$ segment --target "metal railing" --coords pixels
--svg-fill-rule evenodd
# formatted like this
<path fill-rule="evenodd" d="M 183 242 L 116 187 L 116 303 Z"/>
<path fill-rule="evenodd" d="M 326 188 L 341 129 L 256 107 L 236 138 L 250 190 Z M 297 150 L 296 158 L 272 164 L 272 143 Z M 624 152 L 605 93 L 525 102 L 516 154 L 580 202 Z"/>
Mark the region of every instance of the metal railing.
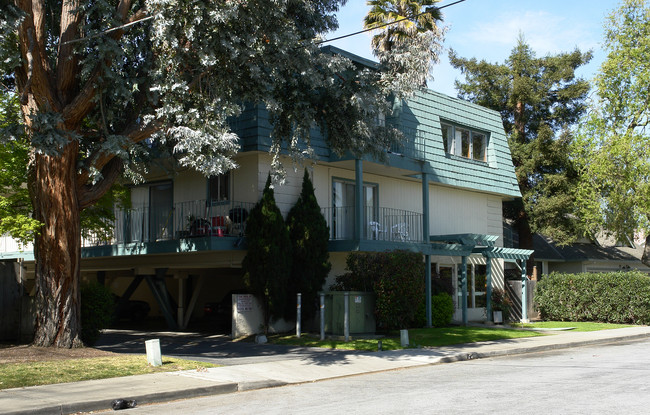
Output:
<path fill-rule="evenodd" d="M 82 232 L 82 246 L 85 247 L 171 240 L 210 236 L 222 237 L 244 235 L 247 217 L 254 204 L 250 203 L 226 201 L 209 203 L 206 199 L 175 203 L 172 207 L 145 207 L 126 209 L 115 209 L 112 223 L 113 232 L 105 234 Z M 369 207 L 362 210 L 361 239 L 400 242 L 423 242 L 422 226 L 423 214 L 400 209 L 377 207 Z M 330 229 L 330 240 L 347 240 L 354 239 L 355 226 L 354 207 L 323 207 L 321 211 Z"/>
<path fill-rule="evenodd" d="M 187 238 L 211 236 L 243 236 L 247 217 L 254 203 L 228 201 L 214 202 L 203 200 L 195 200 L 186 202 L 179 202 L 170 207 L 147 206 L 138 208 L 118 209 L 114 210 L 113 232 L 109 234 L 83 233 L 82 243 L 83 247 L 143 242 L 152 242 Z"/>
<path fill-rule="evenodd" d="M 422 231 L 423 214 L 400 209 L 377 207 L 366 207 L 362 212 L 361 239 L 403 242 L 423 242 Z M 330 229 L 330 240 L 346 240 L 353 239 L 355 226 L 354 208 L 350 206 L 343 207 L 330 207 L 321 209 L 322 213 L 325 218 Z"/>

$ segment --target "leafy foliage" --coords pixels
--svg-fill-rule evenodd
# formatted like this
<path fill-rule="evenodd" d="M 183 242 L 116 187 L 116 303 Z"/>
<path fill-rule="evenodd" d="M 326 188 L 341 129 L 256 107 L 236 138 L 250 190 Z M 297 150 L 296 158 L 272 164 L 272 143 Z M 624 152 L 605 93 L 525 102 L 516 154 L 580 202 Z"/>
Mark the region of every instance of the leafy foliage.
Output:
<path fill-rule="evenodd" d="M 81 339 L 85 345 L 90 346 L 94 345 L 99 338 L 101 330 L 108 327 L 111 322 L 115 305 L 113 297 L 109 289 L 101 284 L 93 282 L 91 283 L 82 284 L 80 288 L 81 300 L 81 322 L 82 326 L 81 333 Z"/>
<path fill-rule="evenodd" d="M 0 235 L 8 234 L 21 243 L 25 244 L 32 240 L 41 223 L 31 217 L 31 205 L 29 193 L 26 187 L 28 168 L 27 170 L 29 148 L 24 131 L 20 122 L 20 113 L 17 96 L 0 90 L 0 163 L 2 167 L 0 171 Z"/>
<path fill-rule="evenodd" d="M 465 82 L 457 81 L 456 86 L 459 92 L 459 97 L 500 112 L 509 144 L 522 198 L 509 206 L 504 213 L 509 219 L 514 220 L 519 230 L 521 247 L 532 248 L 532 232 L 542 233 L 561 243 L 568 243 L 579 234 L 574 218 L 573 190 L 577 179 L 577 173 L 569 156 L 573 135 L 570 129 L 585 111 L 585 100 L 590 86 L 586 81 L 575 76 L 575 70 L 590 61 L 592 55 L 578 50 L 539 58 L 521 36 L 506 62 L 499 64 L 458 57 L 453 50 L 450 54 L 451 64 L 465 75 Z"/>
<path fill-rule="evenodd" d="M 372 253 L 364 252 L 353 252 L 348 255 L 347 262 L 349 273 L 336 277 L 336 283 L 332 286 L 332 290 L 350 290 L 371 291 L 376 294 L 376 307 L 375 311 L 378 327 L 385 330 L 406 328 L 416 321 L 418 311 L 424 301 L 424 266 L 421 254 L 412 252 L 397 250 L 398 251 Z"/>
<path fill-rule="evenodd" d="M 301 193 L 295 205 L 288 213 L 287 222 L 292 249 L 292 263 L 291 274 L 288 286 L 290 298 L 294 298 L 298 292 L 302 294 L 302 309 L 303 317 L 307 320 L 315 316 L 318 305 L 318 293 L 322 288 L 331 268 L 328 246 L 329 238 L 329 229 L 325 219 L 322 214 L 314 193 L 314 188 L 308 173 L 305 168 Z"/>
<path fill-rule="evenodd" d="M 291 271 L 291 244 L 288 231 L 281 213 L 275 202 L 273 189 L 271 185 L 271 177 L 269 174 L 262 198 L 251 210 L 246 223 L 246 240 L 248 251 L 242 263 L 246 285 L 263 305 L 265 330 L 267 332 L 271 318 L 280 318 L 290 314 L 289 308 L 293 302 L 289 296 L 288 284 Z"/>
<path fill-rule="evenodd" d="M 452 320 L 454 311 L 453 297 L 445 292 L 440 292 L 440 293 L 432 295 L 431 299 L 432 327 L 447 327 Z M 413 323 L 417 327 L 423 327 L 427 324 L 426 309 L 426 303 L 422 301 L 419 308 L 416 321 Z"/>
<path fill-rule="evenodd" d="M 633 237 L 637 231 L 650 232 L 650 144 L 647 129 L 650 118 L 650 103 L 648 99 L 648 85 L 650 81 L 650 6 L 647 1 L 635 0 L 625 0 L 618 9 L 612 12 L 606 20 L 604 46 L 609 55 L 595 78 L 596 94 L 590 104 L 590 110 L 583 122 L 578 141 L 574 148 L 574 155 L 582 172 L 578 196 L 580 218 L 587 228 L 594 234 L 603 229 L 623 241 Z M 650 263 L 645 253 L 644 262 Z"/>
<path fill-rule="evenodd" d="M 586 321 L 616 323 L 650 324 L 650 280 L 645 274 L 638 272 L 616 272 L 614 273 L 598 273 L 566 274 L 554 273 L 538 282 L 535 292 L 535 303 L 543 319 L 548 320 L 573 321 Z"/>
<path fill-rule="evenodd" d="M 375 34 L 372 39 L 373 52 L 382 62 L 390 67 L 402 68 L 401 73 L 396 79 L 409 77 L 411 82 L 416 82 L 415 85 L 425 85 L 427 76 L 431 76 L 433 65 L 438 63 L 446 28 L 438 25 L 442 18 L 440 10 L 433 5 L 440 0 L 369 0 L 368 5 L 373 6 L 364 20 L 364 29 L 376 29 L 380 32 Z M 398 90 L 403 90 L 405 85 L 394 88 Z M 422 68 L 426 68 L 426 72 L 422 72 Z"/>

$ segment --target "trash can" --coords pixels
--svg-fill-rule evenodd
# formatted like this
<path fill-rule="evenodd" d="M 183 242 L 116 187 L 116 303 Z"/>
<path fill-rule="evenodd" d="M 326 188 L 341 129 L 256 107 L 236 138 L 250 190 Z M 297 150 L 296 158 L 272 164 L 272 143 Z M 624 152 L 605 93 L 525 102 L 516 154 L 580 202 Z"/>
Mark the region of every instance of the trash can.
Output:
<path fill-rule="evenodd" d="M 349 329 L 349 334 L 362 334 L 375 333 L 376 325 L 374 313 L 375 307 L 375 294 L 371 292 L 349 291 Z M 344 335 L 344 331 L 345 303 L 344 296 L 346 292 L 340 291 L 329 291 L 325 293 L 325 332 L 329 334 L 340 335 Z"/>

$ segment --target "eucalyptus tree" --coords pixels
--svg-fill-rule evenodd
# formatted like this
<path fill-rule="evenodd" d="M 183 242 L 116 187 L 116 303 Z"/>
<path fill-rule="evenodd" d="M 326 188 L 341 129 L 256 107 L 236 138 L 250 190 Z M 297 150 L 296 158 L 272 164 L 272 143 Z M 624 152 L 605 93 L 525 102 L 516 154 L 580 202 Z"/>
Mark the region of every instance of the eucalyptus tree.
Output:
<path fill-rule="evenodd" d="M 577 180 L 577 172 L 569 156 L 571 144 L 574 138 L 571 129 L 585 111 L 585 102 L 589 89 L 588 81 L 576 77 L 575 70 L 591 60 L 591 52 L 583 53 L 577 49 L 572 52 L 538 57 L 521 36 L 508 59 L 502 64 L 489 63 L 483 60 L 461 58 L 452 50 L 450 54 L 451 64 L 465 75 L 465 81 L 455 81 L 459 97 L 500 112 L 508 141 L 522 198 L 504 206 L 504 216 L 514 221 L 519 234 L 519 247 L 532 249 L 532 237 L 535 232 L 543 233 L 561 243 L 571 241 L 579 231 L 574 215 L 574 191 Z"/>
<path fill-rule="evenodd" d="M 650 84 L 650 5 L 648 1 L 638 0 L 626 0 L 605 19 L 603 46 L 607 53 L 607 59 L 603 62 L 595 79 L 595 94 L 582 124 L 574 153 L 581 172 L 581 180 L 578 195 L 579 217 L 592 234 L 603 230 L 613 235 L 620 241 L 630 241 L 638 231 L 645 235 L 645 249 L 642 260 L 646 265 L 650 265 L 650 138 L 648 131 L 650 120 L 650 96 L 648 88 Z"/>
<path fill-rule="evenodd" d="M 282 172 L 278 154 L 284 147 L 299 155 L 309 151 L 309 129 L 316 125 L 327 131 L 328 144 L 335 153 L 378 154 L 400 135 L 395 131 L 374 121 L 389 110 L 386 96 L 403 97 L 424 81 L 431 54 L 414 43 L 378 55 L 383 70 L 375 71 L 359 68 L 342 56 L 322 53 L 319 35 L 337 27 L 335 13 L 344 0 L 226 0 L 203 2 L 187 0 L 2 0 L 0 27 L 0 78 L 9 80 L 18 99 L 29 145 L 29 173 L 27 177 L 34 218 L 42 224 L 35 239 L 37 311 L 35 344 L 43 346 L 79 347 L 80 212 L 96 203 L 121 174 L 137 179 L 150 152 L 168 147 L 180 164 L 211 176 L 236 167 L 233 157 L 239 149 L 238 138 L 229 128 L 227 120 L 239 114 L 242 103 L 261 103 L 269 110 L 273 123 L 272 137 L 275 172 Z"/>

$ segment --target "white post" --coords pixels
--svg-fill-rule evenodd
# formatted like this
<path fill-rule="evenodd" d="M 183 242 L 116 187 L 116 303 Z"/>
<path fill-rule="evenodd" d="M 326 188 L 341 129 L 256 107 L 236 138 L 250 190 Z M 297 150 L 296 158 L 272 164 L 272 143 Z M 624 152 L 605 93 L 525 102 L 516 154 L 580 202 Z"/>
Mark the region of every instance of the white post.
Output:
<path fill-rule="evenodd" d="M 301 293 L 297 293 L 297 309 L 296 330 L 296 334 L 297 338 L 301 338 Z"/>
<path fill-rule="evenodd" d="M 325 338 L 325 295 L 322 291 L 320 294 L 320 340 L 324 340 Z"/>
<path fill-rule="evenodd" d="M 349 323 L 350 325 L 349 318 L 350 318 L 349 313 L 349 292 L 345 292 L 344 295 L 344 332 L 345 342 L 349 342 Z"/>
<path fill-rule="evenodd" d="M 148 363 L 153 366 L 162 366 L 162 359 L 159 339 L 153 339 L 145 341 L 146 353 Z"/>

